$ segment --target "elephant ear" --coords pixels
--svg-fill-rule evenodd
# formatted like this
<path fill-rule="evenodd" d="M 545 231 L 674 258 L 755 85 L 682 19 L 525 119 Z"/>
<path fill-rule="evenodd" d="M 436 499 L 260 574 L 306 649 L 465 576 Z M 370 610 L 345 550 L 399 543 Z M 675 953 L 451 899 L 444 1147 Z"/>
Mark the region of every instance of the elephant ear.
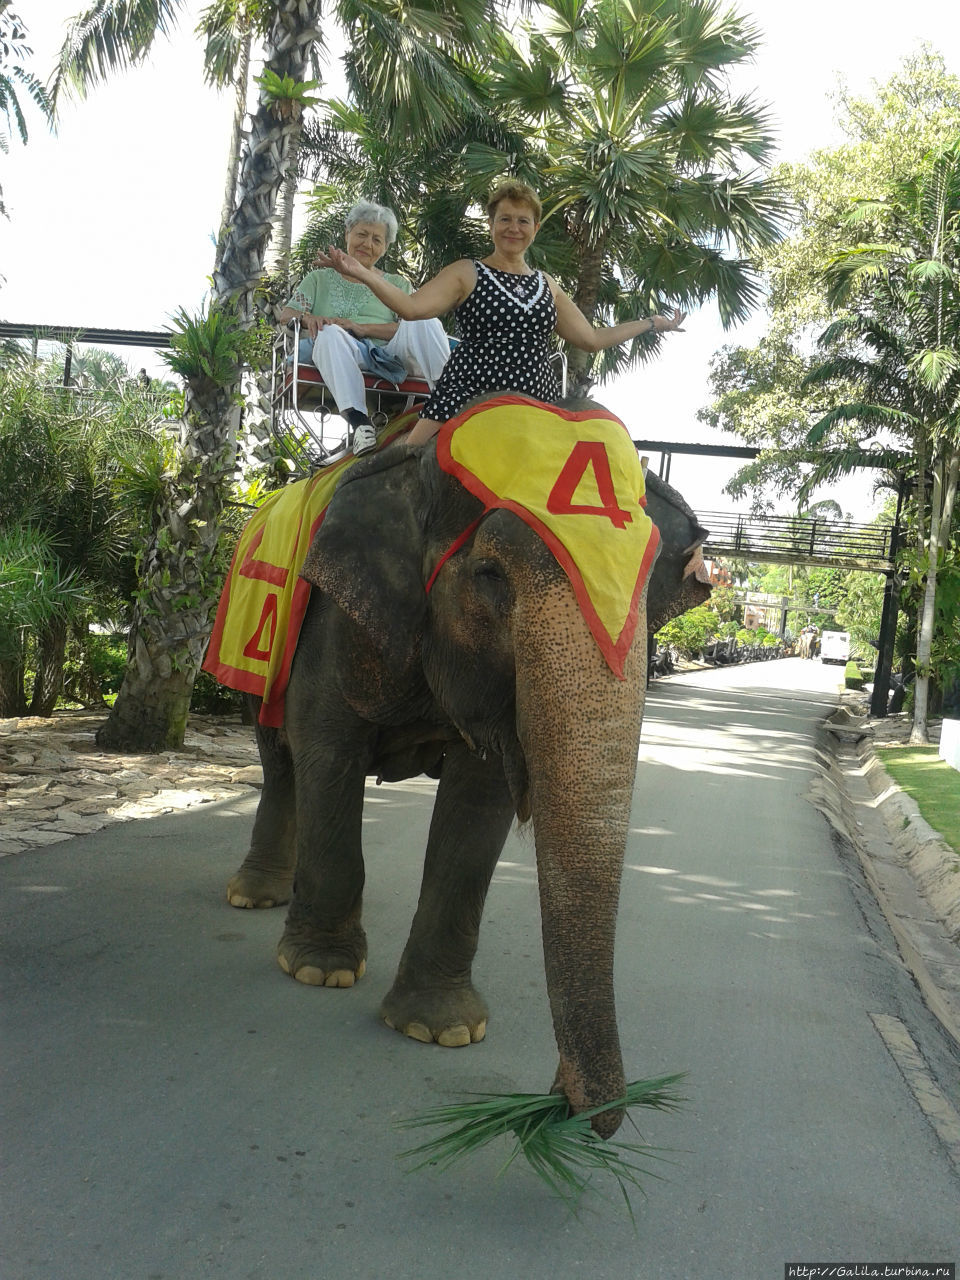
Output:
<path fill-rule="evenodd" d="M 398 457 L 383 454 L 355 465 L 336 489 L 301 569 L 301 576 L 328 596 L 365 631 L 386 662 L 400 670 L 407 666 L 417 650 L 426 608 L 426 598 L 422 577 L 422 535 L 417 514 L 419 487 L 417 461 L 405 451 Z"/>
<path fill-rule="evenodd" d="M 671 619 L 704 602 L 710 597 L 711 589 L 703 562 L 701 547 L 710 532 L 701 526 L 696 515 L 679 493 L 649 469 L 646 474 L 647 513 L 658 527 L 661 535 L 661 551 L 651 576 L 647 602 L 647 632 L 653 634 Z"/>

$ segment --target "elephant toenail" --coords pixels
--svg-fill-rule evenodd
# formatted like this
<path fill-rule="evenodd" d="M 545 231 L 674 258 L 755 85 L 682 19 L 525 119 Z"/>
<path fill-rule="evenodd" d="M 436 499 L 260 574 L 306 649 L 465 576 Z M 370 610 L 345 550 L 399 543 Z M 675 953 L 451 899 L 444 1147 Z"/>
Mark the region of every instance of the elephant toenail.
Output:
<path fill-rule="evenodd" d="M 446 1047 L 462 1047 L 471 1043 L 470 1032 L 466 1025 L 461 1024 L 442 1030 L 437 1038 L 437 1043 Z"/>
<path fill-rule="evenodd" d="M 408 1024 L 405 1030 L 405 1034 L 409 1037 L 423 1043 L 432 1043 L 434 1038 L 428 1027 L 424 1023 L 413 1022 Z"/>

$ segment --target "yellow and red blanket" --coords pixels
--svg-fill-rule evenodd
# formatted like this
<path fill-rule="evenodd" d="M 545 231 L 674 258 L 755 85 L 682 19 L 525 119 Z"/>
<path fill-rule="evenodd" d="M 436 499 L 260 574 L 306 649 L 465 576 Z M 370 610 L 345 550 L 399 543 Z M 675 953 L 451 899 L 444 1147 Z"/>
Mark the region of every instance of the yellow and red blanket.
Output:
<path fill-rule="evenodd" d="M 606 410 L 566 411 L 521 396 L 505 395 L 466 410 L 443 426 L 437 440 L 438 463 L 483 502 L 485 509 L 506 508 L 518 514 L 542 537 L 566 572 L 592 633 L 612 671 L 619 677 L 637 627 L 639 599 L 658 547 L 659 534 L 646 514 L 642 468 L 625 426 Z M 311 587 L 298 574 L 339 478 L 355 459 L 349 457 L 269 496 L 242 532 L 221 597 L 204 669 L 230 687 L 261 696 L 261 724 L 282 725 L 284 694 Z M 411 424 L 400 419 L 381 438 L 381 448 Z"/>
<path fill-rule="evenodd" d="M 646 513 L 644 477 L 637 453 L 624 423 L 606 410 L 569 411 L 516 395 L 504 395 L 464 411 L 441 427 L 437 446 L 438 462 L 489 508 L 508 508 L 528 523 L 547 544 L 566 573 L 595 640 L 612 671 L 620 678 L 637 626 L 640 595 L 659 548 L 659 533 Z"/>
<path fill-rule="evenodd" d="M 222 592 L 203 668 L 228 687 L 261 697 L 260 723 L 275 727 L 282 725 L 285 690 L 311 588 L 298 574 L 340 477 L 357 460 L 350 454 L 308 478 L 268 495 L 241 533 Z M 415 414 L 396 419 L 379 438 L 380 449 L 413 424 Z"/>

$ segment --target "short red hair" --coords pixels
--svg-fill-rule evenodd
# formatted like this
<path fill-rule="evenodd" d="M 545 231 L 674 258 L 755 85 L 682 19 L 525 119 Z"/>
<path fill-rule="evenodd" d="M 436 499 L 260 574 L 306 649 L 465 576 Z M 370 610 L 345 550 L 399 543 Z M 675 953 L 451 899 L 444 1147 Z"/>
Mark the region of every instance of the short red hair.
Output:
<path fill-rule="evenodd" d="M 505 180 L 497 185 L 490 193 L 487 205 L 487 211 L 489 219 L 493 220 L 498 204 L 504 200 L 509 200 L 516 203 L 529 205 L 534 214 L 535 222 L 541 222 L 542 204 L 535 190 L 527 184 L 514 180 Z"/>

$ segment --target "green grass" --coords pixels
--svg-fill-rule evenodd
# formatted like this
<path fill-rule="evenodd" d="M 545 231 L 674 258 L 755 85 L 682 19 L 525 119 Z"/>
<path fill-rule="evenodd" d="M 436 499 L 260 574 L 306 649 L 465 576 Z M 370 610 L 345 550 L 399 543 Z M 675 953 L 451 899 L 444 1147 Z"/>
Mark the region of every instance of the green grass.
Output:
<path fill-rule="evenodd" d="M 960 773 L 938 757 L 937 747 L 884 747 L 877 751 L 878 758 L 896 783 L 915 800 L 923 817 L 929 825 L 942 835 L 947 844 L 960 854 Z"/>
<path fill-rule="evenodd" d="M 684 1101 L 672 1087 L 683 1078 L 683 1073 L 629 1083 L 625 1097 L 574 1116 L 563 1094 L 475 1094 L 470 1101 L 439 1107 L 398 1123 L 401 1129 L 441 1126 L 448 1131 L 400 1154 L 400 1158 L 414 1160 L 413 1170 L 432 1165 L 443 1171 L 461 1158 L 499 1138 L 512 1135 L 515 1142 L 499 1172 L 503 1173 L 521 1154 L 550 1189 L 574 1207 L 596 1173 L 607 1173 L 615 1179 L 633 1220 L 628 1191 L 631 1187 L 643 1192 L 643 1176 L 655 1176 L 646 1161 L 663 1157 L 662 1152 L 643 1143 L 599 1138 L 590 1127 L 590 1117 L 607 1110 L 640 1106 L 672 1112 Z"/>

